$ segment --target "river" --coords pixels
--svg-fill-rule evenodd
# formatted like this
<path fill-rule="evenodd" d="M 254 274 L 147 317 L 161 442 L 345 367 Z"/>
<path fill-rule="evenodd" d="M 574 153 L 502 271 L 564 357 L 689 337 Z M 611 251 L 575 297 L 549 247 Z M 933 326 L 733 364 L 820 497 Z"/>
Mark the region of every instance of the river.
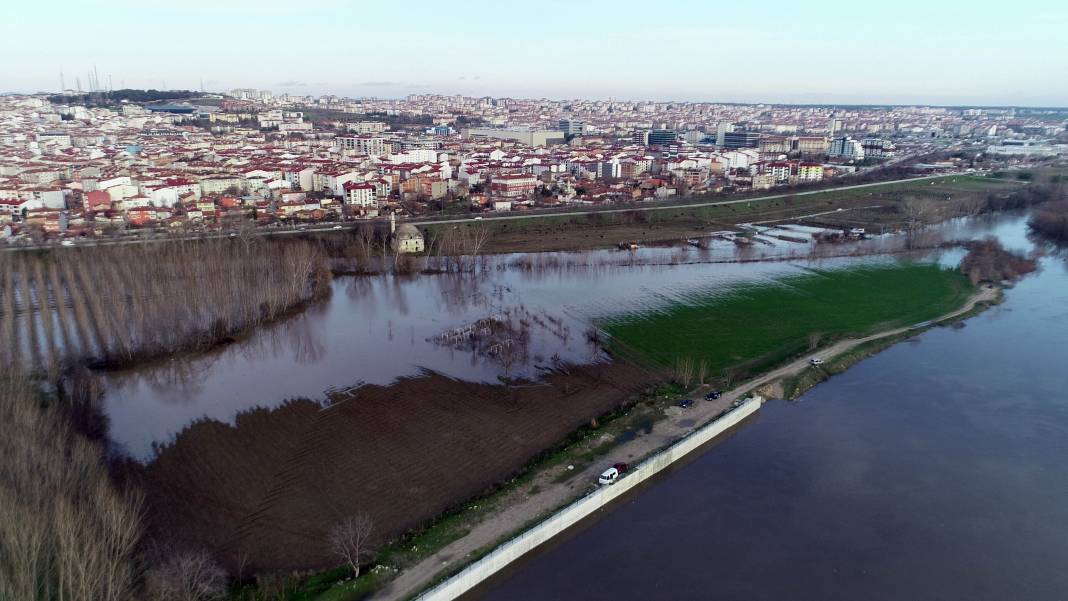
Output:
<path fill-rule="evenodd" d="M 1062 255 L 1042 258 L 1040 270 L 1006 292 L 1006 302 L 968 321 L 963 329 L 939 328 L 895 346 L 816 387 L 795 402 L 772 401 L 724 443 L 613 506 L 468 595 L 485 600 L 808 599 L 1065 599 L 1068 587 L 1068 419 L 1068 260 Z M 1030 248 L 1021 219 L 1003 221 L 994 231 L 1010 248 Z"/>

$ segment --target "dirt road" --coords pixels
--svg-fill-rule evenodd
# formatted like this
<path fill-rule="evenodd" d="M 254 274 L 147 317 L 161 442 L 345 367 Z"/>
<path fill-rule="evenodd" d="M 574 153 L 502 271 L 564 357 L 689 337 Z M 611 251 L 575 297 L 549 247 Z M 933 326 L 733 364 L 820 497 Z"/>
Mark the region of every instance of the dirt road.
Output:
<path fill-rule="evenodd" d="M 636 461 L 682 438 L 717 416 L 733 402 L 749 391 L 788 376 L 794 375 L 809 367 L 809 360 L 815 357 L 833 357 L 866 343 L 955 318 L 970 311 L 979 303 L 996 300 L 998 290 L 987 286 L 977 293 L 961 308 L 930 321 L 883 332 L 862 338 L 844 340 L 757 377 L 741 383 L 715 401 L 696 401 L 690 409 L 671 408 L 667 418 L 657 423 L 651 433 L 638 436 L 614 449 L 603 462 L 594 464 L 583 470 L 576 470 L 574 475 L 562 483 L 554 482 L 561 472 L 549 470 L 539 475 L 530 490 L 539 490 L 535 495 L 519 491 L 501 505 L 507 508 L 488 517 L 469 531 L 468 535 L 451 543 L 434 555 L 405 570 L 371 599 L 382 601 L 406 599 L 427 586 L 438 573 L 480 549 L 496 542 L 537 518 L 544 518 L 553 511 L 581 494 L 594 484 L 599 473 L 616 461 Z"/>

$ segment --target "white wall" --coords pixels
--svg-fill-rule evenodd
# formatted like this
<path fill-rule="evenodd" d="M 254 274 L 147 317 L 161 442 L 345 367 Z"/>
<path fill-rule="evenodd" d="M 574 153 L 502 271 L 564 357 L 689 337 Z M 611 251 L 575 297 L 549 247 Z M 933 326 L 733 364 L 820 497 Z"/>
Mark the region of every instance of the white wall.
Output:
<path fill-rule="evenodd" d="M 613 485 L 599 488 L 594 492 L 580 499 L 524 533 L 505 543 L 489 554 L 468 566 L 462 571 L 419 596 L 416 601 L 450 601 L 468 591 L 523 555 L 575 524 L 710 440 L 737 424 L 760 408 L 764 399 L 756 397 L 716 420 L 702 427 L 687 437 L 642 462 Z"/>

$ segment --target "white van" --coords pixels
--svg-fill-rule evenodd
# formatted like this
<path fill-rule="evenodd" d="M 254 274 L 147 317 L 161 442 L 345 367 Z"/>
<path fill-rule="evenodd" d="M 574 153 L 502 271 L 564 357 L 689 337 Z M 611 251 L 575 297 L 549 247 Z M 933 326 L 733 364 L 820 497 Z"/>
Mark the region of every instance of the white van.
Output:
<path fill-rule="evenodd" d="M 615 466 L 604 471 L 599 477 L 598 482 L 601 485 L 611 485 L 619 478 L 620 474 L 619 470 Z"/>

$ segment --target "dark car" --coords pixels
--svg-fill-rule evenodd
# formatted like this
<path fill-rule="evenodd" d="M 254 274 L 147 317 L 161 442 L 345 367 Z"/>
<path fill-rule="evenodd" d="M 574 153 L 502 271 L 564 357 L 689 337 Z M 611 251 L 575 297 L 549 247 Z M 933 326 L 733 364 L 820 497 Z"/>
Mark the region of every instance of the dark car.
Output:
<path fill-rule="evenodd" d="M 705 395 L 705 400 L 709 401 L 718 399 L 722 395 L 722 391 L 715 390 L 710 392 Z"/>
<path fill-rule="evenodd" d="M 687 408 L 691 407 L 693 404 L 693 400 L 691 399 L 682 399 L 678 404 L 678 406 L 684 409 Z"/>
<path fill-rule="evenodd" d="M 629 464 L 624 462 L 618 462 L 612 465 L 618 472 L 623 473 L 627 472 L 629 469 Z"/>

